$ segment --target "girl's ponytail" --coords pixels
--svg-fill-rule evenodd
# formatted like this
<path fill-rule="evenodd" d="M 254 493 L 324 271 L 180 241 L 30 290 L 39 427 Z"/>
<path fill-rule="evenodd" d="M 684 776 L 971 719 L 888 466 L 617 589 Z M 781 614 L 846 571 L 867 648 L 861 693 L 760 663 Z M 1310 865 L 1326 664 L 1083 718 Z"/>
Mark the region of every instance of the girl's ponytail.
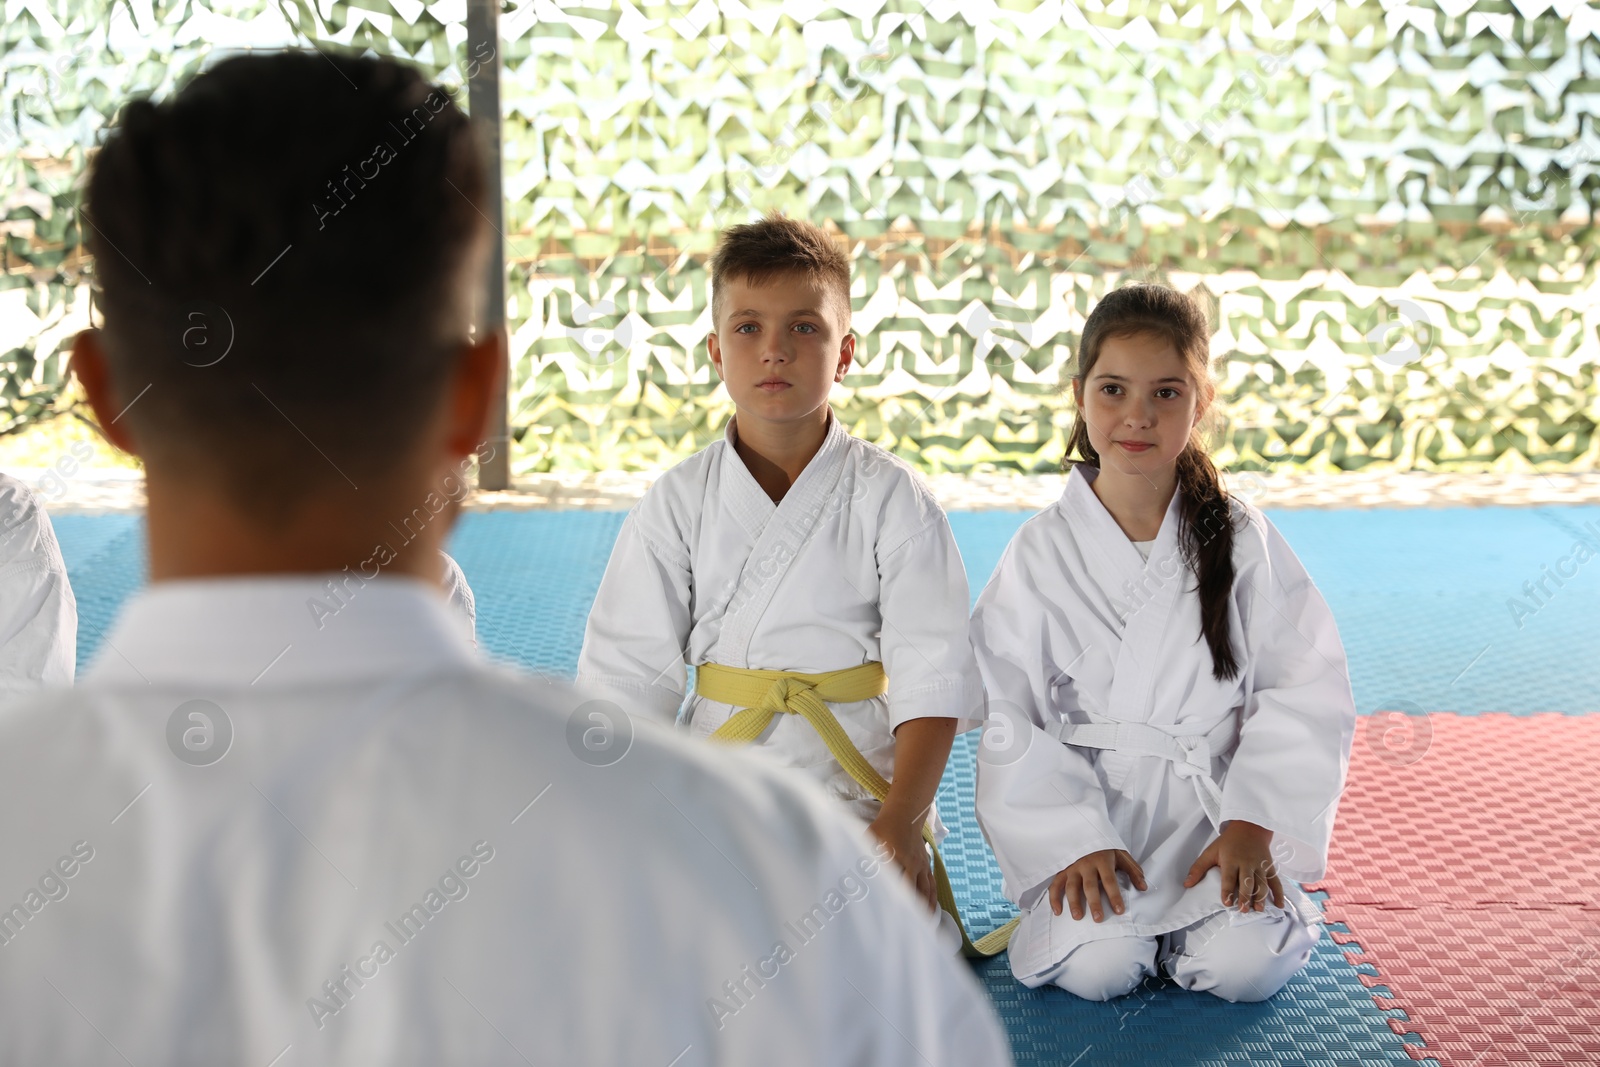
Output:
<path fill-rule="evenodd" d="M 1180 506 L 1180 543 L 1185 561 L 1196 577 L 1201 617 L 1201 633 L 1210 648 L 1214 676 L 1219 682 L 1236 678 L 1241 671 L 1230 641 L 1229 607 L 1235 576 L 1231 503 L 1211 459 L 1193 438 L 1176 461 Z"/>

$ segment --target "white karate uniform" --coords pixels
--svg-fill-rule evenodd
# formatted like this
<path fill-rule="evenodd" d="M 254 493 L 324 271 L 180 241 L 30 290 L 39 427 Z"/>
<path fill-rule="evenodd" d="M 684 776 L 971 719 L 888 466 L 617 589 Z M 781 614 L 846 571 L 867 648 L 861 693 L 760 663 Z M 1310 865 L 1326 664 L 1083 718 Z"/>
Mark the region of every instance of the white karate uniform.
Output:
<path fill-rule="evenodd" d="M 886 778 L 893 779 L 895 727 L 918 717 L 954 717 L 964 731 L 982 720 L 982 693 L 967 633 L 968 587 L 960 556 L 944 513 L 915 472 L 899 458 L 850 435 L 831 413 L 825 441 L 779 504 L 770 500 L 734 449 L 736 426 L 731 420 L 724 438 L 664 474 L 627 516 L 590 613 L 577 673 L 580 686 L 636 712 L 672 723 L 686 697 L 686 663 L 814 673 L 881 661 L 889 679 L 886 697 L 829 706 L 862 755 Z M 803 769 L 869 822 L 879 806 L 834 760 L 820 736 L 799 715 L 780 715 L 758 747 L 786 765 Z M 737 708 L 690 694 L 685 721 L 693 736 L 709 736 Z"/>
<path fill-rule="evenodd" d="M 77 618 L 76 602 L 49 518 L 30 489 L 19 480 L 0 473 L 0 706 L 45 685 L 71 685 L 75 669 Z"/>
<path fill-rule="evenodd" d="M 0 718 L 0 1064 L 67 1064 L 813 1064 L 1009 1064 L 1001 1027 L 969 971 L 940 951 L 892 866 L 874 862 L 859 828 L 806 781 L 732 753 L 711 753 L 649 723 L 598 722 L 573 690 L 488 664 L 470 646 L 436 584 L 396 575 L 368 581 L 332 615 L 311 610 L 328 577 L 161 582 L 133 598 L 78 688 L 36 696 Z"/>
<path fill-rule="evenodd" d="M 971 630 L 991 709 L 978 762 L 977 816 L 1003 871 L 1007 896 L 1025 912 L 1009 948 L 1012 971 L 1027 986 L 1054 982 L 1095 1000 L 1127 992 L 1154 968 L 1158 946 L 1179 983 L 1242 1000 L 1272 994 L 1309 958 L 1321 912 L 1295 882 L 1324 876 L 1328 842 L 1347 766 L 1355 713 L 1342 646 L 1326 603 L 1280 534 L 1258 509 L 1235 499 L 1234 582 L 1229 625 L 1241 676 L 1219 683 L 1200 626 L 1199 601 L 1178 544 L 1179 500 L 1174 496 L 1146 562 L 1091 489 L 1095 467 L 1075 467 L 1061 499 L 1020 528 L 976 606 Z M 1241 916 L 1222 905 L 1219 869 L 1185 891 L 1187 870 L 1227 820 L 1250 820 L 1274 831 L 1273 851 L 1288 906 Z M 1053 877 L 1077 859 L 1103 849 L 1126 849 L 1142 867 L 1148 888 L 1140 893 L 1119 875 L 1127 910 L 1100 923 L 1052 913 L 1046 892 Z"/>
<path fill-rule="evenodd" d="M 463 571 L 458 562 L 447 553 L 440 551 L 444 568 L 443 585 L 447 600 L 456 610 L 459 617 L 465 620 L 467 633 L 472 643 L 477 644 L 475 628 L 476 612 L 474 595 Z"/>

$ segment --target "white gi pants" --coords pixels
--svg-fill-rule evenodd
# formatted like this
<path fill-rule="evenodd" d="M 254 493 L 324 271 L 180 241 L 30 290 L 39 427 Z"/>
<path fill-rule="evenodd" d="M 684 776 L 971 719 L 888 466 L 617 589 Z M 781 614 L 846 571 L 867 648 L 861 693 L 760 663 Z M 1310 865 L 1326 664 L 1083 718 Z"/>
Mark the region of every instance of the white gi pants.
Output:
<path fill-rule="evenodd" d="M 1280 990 L 1309 960 L 1313 945 L 1321 933 L 1319 924 L 1307 925 L 1294 913 L 1270 907 L 1266 912 L 1221 911 L 1193 925 L 1156 937 L 1114 937 L 1079 945 L 1047 975 L 1045 979 L 1080 997 L 1101 1002 L 1132 992 L 1145 978 L 1157 975 L 1157 960 L 1176 984 L 1187 990 L 1208 992 L 1231 1002 L 1264 1001 Z"/>

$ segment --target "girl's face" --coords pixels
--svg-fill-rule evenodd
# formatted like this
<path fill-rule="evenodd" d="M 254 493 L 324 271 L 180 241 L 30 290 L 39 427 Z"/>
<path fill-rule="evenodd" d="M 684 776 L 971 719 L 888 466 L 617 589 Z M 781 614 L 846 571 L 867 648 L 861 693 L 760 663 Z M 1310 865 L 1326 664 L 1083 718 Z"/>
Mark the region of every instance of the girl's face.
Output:
<path fill-rule="evenodd" d="M 1074 380 L 1074 394 L 1092 445 L 1101 458 L 1101 469 L 1148 476 L 1172 467 L 1188 443 L 1192 431 L 1205 409 L 1205 402 L 1179 351 L 1164 337 L 1149 332 L 1103 339 L 1098 358 L 1086 380 Z"/>

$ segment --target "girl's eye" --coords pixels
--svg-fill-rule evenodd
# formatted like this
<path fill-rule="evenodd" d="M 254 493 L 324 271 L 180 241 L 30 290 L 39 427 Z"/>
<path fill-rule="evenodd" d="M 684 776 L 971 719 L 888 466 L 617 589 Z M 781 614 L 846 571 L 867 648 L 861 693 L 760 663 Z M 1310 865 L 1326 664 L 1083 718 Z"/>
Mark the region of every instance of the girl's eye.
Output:
<path fill-rule="evenodd" d="M 1158 390 L 1158 394 L 1170 394 L 1170 398 L 1175 398 L 1179 395 L 1176 389 L 1175 389 L 1169 387 Z"/>
<path fill-rule="evenodd" d="M 1108 395 L 1116 395 L 1112 392 L 1120 389 L 1119 385 L 1107 383 L 1109 384 L 1102 386 L 1102 392 Z"/>

